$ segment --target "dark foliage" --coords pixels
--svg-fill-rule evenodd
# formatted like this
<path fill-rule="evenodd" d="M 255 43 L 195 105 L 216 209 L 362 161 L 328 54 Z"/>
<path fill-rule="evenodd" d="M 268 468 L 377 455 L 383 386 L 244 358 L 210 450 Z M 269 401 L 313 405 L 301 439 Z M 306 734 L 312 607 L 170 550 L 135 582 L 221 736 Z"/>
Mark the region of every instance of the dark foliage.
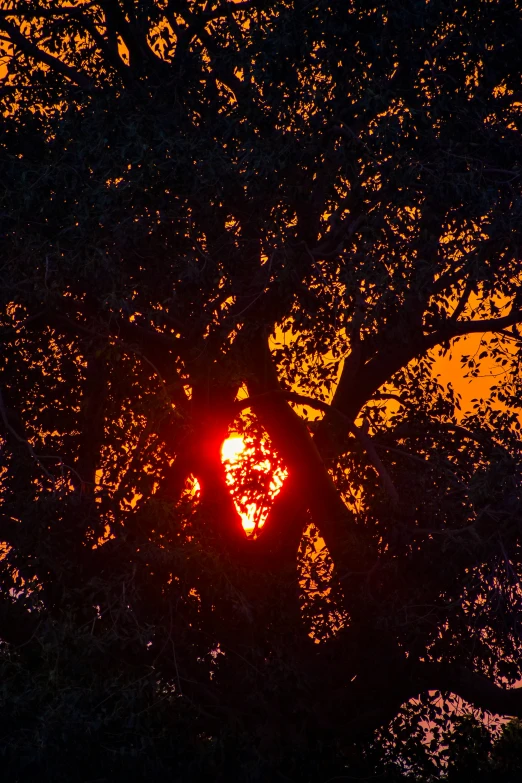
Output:
<path fill-rule="evenodd" d="M 492 731 L 479 719 L 487 713 L 522 717 L 520 689 L 521 549 L 520 357 L 522 312 L 521 66 L 522 12 L 519 0 L 316 0 L 207 0 L 0 1 L 0 276 L 0 542 L 0 755 L 9 781 L 191 780 L 316 783 L 342 779 L 518 781 L 521 726 L 516 721 Z M 489 395 L 464 412 L 454 389 L 441 383 L 433 366 L 438 353 L 451 351 L 472 379 L 489 371 L 499 376 Z M 233 430 L 251 444 L 230 488 L 220 449 Z M 265 521 L 247 536 L 234 502 L 266 510 Z M 270 481 L 275 470 L 287 477 L 272 503 Z M 473 715 L 456 720 L 461 699 Z"/>

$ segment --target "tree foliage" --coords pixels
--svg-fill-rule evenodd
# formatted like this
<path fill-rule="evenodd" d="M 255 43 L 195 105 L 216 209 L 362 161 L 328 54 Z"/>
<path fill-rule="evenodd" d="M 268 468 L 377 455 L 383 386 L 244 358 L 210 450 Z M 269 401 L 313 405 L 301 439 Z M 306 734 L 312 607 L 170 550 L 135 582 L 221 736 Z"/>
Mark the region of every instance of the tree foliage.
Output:
<path fill-rule="evenodd" d="M 521 239 L 521 9 L 519 0 L 247 1 L 161 0 L 0 2 L 1 99 L 1 397 L 0 634 L 3 757 L 15 780 L 111 779 L 141 780 L 152 774 L 176 779 L 321 781 L 341 775 L 450 776 L 462 725 L 489 765 L 493 746 L 481 724 L 457 724 L 445 757 L 440 748 L 452 714 L 439 706 L 458 696 L 479 711 L 522 717 L 520 654 L 521 495 L 519 329 L 522 320 Z M 458 394 L 435 375 L 434 357 L 450 350 L 472 378 L 493 367 L 499 377 L 489 397 L 462 411 Z M 230 431 L 241 432 L 252 447 L 229 486 L 220 447 Z M 267 507 L 265 524 L 246 534 L 233 498 Z M 470 334 L 484 335 L 478 353 L 464 356 L 460 341 Z M 278 468 L 288 474 L 276 499 L 269 498 L 270 475 Z M 424 738 L 431 720 L 434 743 Z"/>

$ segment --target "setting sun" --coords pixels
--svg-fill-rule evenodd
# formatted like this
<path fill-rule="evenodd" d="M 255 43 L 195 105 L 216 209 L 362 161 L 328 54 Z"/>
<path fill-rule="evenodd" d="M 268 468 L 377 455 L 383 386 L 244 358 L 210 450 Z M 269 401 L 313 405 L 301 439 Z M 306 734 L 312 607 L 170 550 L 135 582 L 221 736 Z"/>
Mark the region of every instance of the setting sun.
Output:
<path fill-rule="evenodd" d="M 288 473 L 279 466 L 274 469 L 272 455 L 266 443 L 262 442 L 258 445 L 247 444 L 241 435 L 233 435 L 224 441 L 221 452 L 226 471 L 226 479 L 233 495 L 235 505 L 241 517 L 244 530 L 250 532 L 263 526 L 267 516 L 270 504 L 278 494 Z M 249 474 L 246 481 L 242 481 L 242 470 Z"/>
<path fill-rule="evenodd" d="M 222 458 L 225 463 L 232 463 L 236 462 L 240 459 L 240 455 L 245 451 L 245 444 L 243 438 L 237 434 L 228 438 L 223 442 L 222 449 Z"/>

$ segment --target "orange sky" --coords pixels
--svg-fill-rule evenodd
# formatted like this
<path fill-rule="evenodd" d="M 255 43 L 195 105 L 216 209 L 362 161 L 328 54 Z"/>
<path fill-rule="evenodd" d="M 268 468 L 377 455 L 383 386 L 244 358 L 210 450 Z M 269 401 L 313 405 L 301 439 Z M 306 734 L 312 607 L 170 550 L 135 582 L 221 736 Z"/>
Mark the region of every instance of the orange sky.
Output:
<path fill-rule="evenodd" d="M 434 352 L 436 359 L 433 371 L 435 375 L 440 375 L 440 382 L 446 386 L 450 381 L 454 389 L 462 397 L 461 402 L 462 410 L 456 414 L 460 416 L 472 410 L 472 401 L 475 397 L 485 399 L 489 396 L 492 385 L 502 383 L 504 373 L 499 374 L 499 367 L 486 359 L 481 369 L 481 374 L 477 377 L 464 378 L 468 368 L 462 368 L 460 360 L 462 355 L 476 356 L 484 348 L 492 334 L 472 334 L 460 339 L 445 356 L 438 356 L 438 348 Z"/>

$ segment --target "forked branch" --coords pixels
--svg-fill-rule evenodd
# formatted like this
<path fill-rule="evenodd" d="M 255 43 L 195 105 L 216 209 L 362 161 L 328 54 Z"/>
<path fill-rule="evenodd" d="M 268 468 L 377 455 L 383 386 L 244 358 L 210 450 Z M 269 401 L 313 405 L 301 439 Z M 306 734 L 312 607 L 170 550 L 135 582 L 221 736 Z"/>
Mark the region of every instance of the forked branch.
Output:
<path fill-rule="evenodd" d="M 295 475 L 305 505 L 320 528 L 333 559 L 340 569 L 348 573 L 359 573 L 369 566 L 373 559 L 370 554 L 371 545 L 364 532 L 357 527 L 354 516 L 343 502 L 318 449 L 304 421 L 291 407 L 285 397 L 288 392 L 280 387 L 275 366 L 264 334 L 258 333 L 249 340 L 248 347 L 249 353 L 248 357 L 251 373 L 249 384 L 254 393 L 247 405 L 251 405 L 255 398 L 255 411 L 287 466 L 290 475 Z M 246 401 L 234 404 L 244 407 Z"/>
<path fill-rule="evenodd" d="M 399 504 L 400 498 L 391 478 L 377 452 L 370 436 L 357 426 L 354 421 L 337 408 L 315 398 L 284 390 L 278 390 L 247 398 L 236 403 L 238 411 L 249 407 L 256 408 L 262 398 L 268 398 L 278 396 L 300 405 L 307 405 L 323 412 L 333 414 L 356 438 L 362 445 L 379 475 L 386 491 L 395 505 Z"/>

